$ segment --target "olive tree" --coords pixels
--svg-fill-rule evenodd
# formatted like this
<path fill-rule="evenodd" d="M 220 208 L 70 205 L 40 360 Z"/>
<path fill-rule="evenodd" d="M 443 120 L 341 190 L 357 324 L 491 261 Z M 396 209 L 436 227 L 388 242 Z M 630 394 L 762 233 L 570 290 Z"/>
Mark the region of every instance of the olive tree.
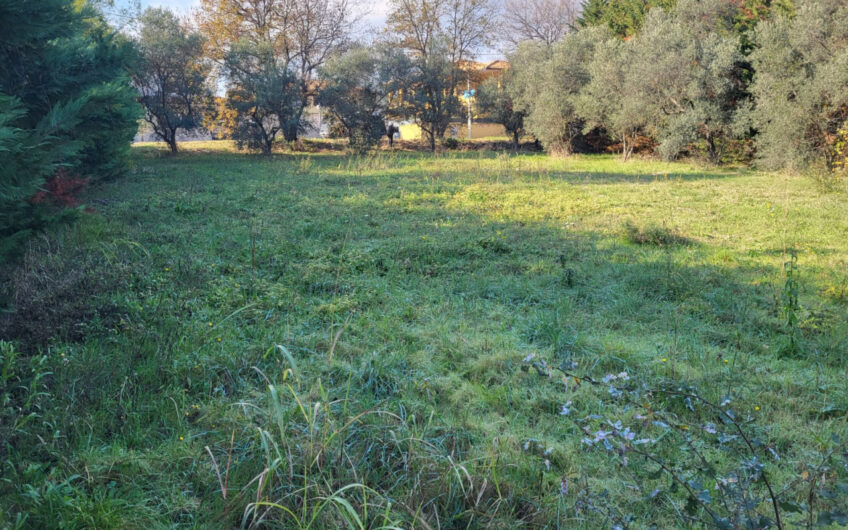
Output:
<path fill-rule="evenodd" d="M 383 46 L 373 47 L 358 46 L 327 62 L 326 66 L 320 70 L 322 84 L 317 101 L 329 109 L 332 115 L 342 126 L 348 137 L 350 146 L 355 150 L 361 151 L 378 143 L 386 131 L 385 121 L 392 95 L 397 92 L 399 81 L 407 75 L 407 61 L 401 52 Z"/>
<path fill-rule="evenodd" d="M 753 126 L 757 132 L 757 148 L 759 163 L 769 168 L 790 167 L 800 168 L 812 164 L 823 164 L 832 170 L 837 160 L 835 145 L 840 129 L 844 129 L 848 120 L 848 24 L 848 4 L 841 0 L 807 0 L 797 2 L 796 14 L 792 19 L 782 16 L 760 24 L 755 35 L 756 47 L 752 54 L 752 63 L 756 71 L 751 89 L 755 99 L 755 107 L 751 115 Z"/>
<path fill-rule="evenodd" d="M 410 68 L 402 84 L 403 96 L 399 111 L 402 116 L 414 119 L 426 136 L 431 150 L 435 150 L 437 139 L 443 136 L 453 117 L 457 115 L 461 108 L 457 95 L 460 84 L 466 80 L 468 73 L 464 68 L 479 49 L 488 43 L 494 14 L 489 0 L 391 0 L 387 28 L 394 45 L 405 52 L 410 62 Z"/>
<path fill-rule="evenodd" d="M 611 37 L 598 44 L 593 58 L 587 67 L 590 78 L 589 82 L 580 92 L 577 101 L 578 114 L 585 120 L 584 133 L 596 128 L 602 128 L 614 140 L 621 144 L 622 158 L 627 161 L 633 152 L 636 136 L 647 126 L 647 115 L 635 93 L 633 85 L 638 72 L 632 72 L 632 47 L 620 39 Z"/>
<path fill-rule="evenodd" d="M 512 137 L 513 147 L 518 148 L 520 138 L 524 130 L 524 124 L 525 112 L 515 108 L 514 102 L 504 87 L 509 83 L 510 70 L 506 70 L 503 79 L 489 78 L 478 87 L 476 95 L 476 106 L 482 114 L 497 123 L 503 125 L 508 135 Z"/>
<path fill-rule="evenodd" d="M 271 153 L 275 139 L 280 132 L 290 131 L 299 127 L 304 104 L 301 94 L 299 78 L 274 52 L 270 43 L 254 43 L 244 40 L 233 44 L 225 59 L 225 71 L 230 83 L 226 104 L 236 113 L 233 137 L 239 146 L 260 150 L 266 154 Z"/>
<path fill-rule="evenodd" d="M 634 104 L 644 112 L 643 118 L 649 130 L 659 142 L 659 153 L 666 159 L 676 158 L 686 147 L 698 141 L 704 141 L 709 158 L 716 160 L 719 155 L 719 139 L 733 134 L 736 113 L 740 100 L 739 68 L 742 58 L 738 36 L 731 32 L 735 8 L 723 0 L 681 0 L 674 11 L 666 12 L 660 9 L 652 9 L 648 14 L 641 32 L 626 44 L 631 47 L 627 63 L 628 92 L 632 94 Z"/>
<path fill-rule="evenodd" d="M 513 71 L 509 79 L 507 90 L 515 105 L 516 110 L 526 113 L 524 124 L 528 132 L 537 138 L 551 152 L 567 154 L 573 151 L 575 139 L 580 135 L 583 128 L 583 121 L 578 111 L 578 95 L 591 79 L 587 67 L 591 60 L 596 46 L 606 38 L 606 30 L 602 28 L 588 28 L 567 35 L 560 41 L 549 47 L 537 42 L 524 42 L 510 58 Z"/>
<path fill-rule="evenodd" d="M 282 124 L 282 132 L 286 140 L 295 141 L 301 128 L 301 116 L 312 93 L 317 71 L 330 57 L 344 49 L 349 42 L 355 25 L 358 20 L 352 0 L 200 0 L 200 8 L 196 12 L 198 24 L 207 39 L 207 51 L 212 58 L 225 66 L 224 73 L 233 72 L 229 67 L 234 55 L 243 57 L 243 51 L 249 47 L 262 50 L 265 64 L 274 63 L 273 69 L 278 73 L 284 72 L 296 76 L 299 101 L 294 107 L 297 119 Z M 237 90 L 242 93 L 248 85 L 243 84 Z"/>
<path fill-rule="evenodd" d="M 201 123 L 205 108 L 211 97 L 207 79 L 211 68 L 203 53 L 203 39 L 200 34 L 189 29 L 168 9 L 149 8 L 141 15 L 137 46 L 140 56 L 137 66 L 133 70 L 133 80 L 140 93 L 139 100 L 145 110 L 144 116 L 156 135 L 168 145 L 172 153 L 177 153 L 177 130 L 195 128 Z"/>

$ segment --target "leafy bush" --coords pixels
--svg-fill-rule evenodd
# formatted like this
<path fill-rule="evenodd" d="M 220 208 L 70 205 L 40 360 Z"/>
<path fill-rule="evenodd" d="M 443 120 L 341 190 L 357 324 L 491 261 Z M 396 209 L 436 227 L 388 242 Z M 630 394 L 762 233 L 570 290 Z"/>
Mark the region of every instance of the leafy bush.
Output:
<path fill-rule="evenodd" d="M 442 145 L 447 149 L 451 150 L 455 150 L 459 148 L 460 143 L 458 139 L 453 137 L 447 137 L 442 140 Z"/>

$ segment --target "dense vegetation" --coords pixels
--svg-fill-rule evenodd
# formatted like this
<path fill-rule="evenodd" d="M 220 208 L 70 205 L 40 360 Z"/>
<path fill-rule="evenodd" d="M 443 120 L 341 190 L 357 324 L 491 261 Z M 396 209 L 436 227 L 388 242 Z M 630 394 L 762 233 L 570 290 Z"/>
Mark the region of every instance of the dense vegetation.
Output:
<path fill-rule="evenodd" d="M 517 110 L 526 112 L 527 131 L 543 142 L 550 151 L 573 151 L 583 135 L 598 129 L 617 143 L 626 160 L 637 137 L 646 137 L 655 143 L 657 154 L 670 161 L 684 155 L 701 155 L 713 162 L 733 160 L 751 162 L 763 167 L 818 171 L 841 179 L 846 121 L 848 69 L 844 66 L 848 49 L 844 23 L 848 7 L 840 0 L 797 1 L 794 6 L 776 2 L 769 8 L 722 0 L 681 0 L 650 8 L 649 2 L 590 2 L 583 14 L 584 29 L 571 33 L 550 46 L 537 42 L 526 42 L 513 54 L 514 74 L 507 90 Z M 637 20 L 622 30 L 618 21 L 619 10 L 632 10 Z"/>
<path fill-rule="evenodd" d="M 51 222 L 68 216 L 68 211 L 56 211 L 55 207 L 73 204 L 73 192 L 89 181 L 115 176 L 121 172 L 130 142 L 137 128 L 138 109 L 135 100 L 136 93 L 129 84 L 127 69 L 132 59 L 132 51 L 126 39 L 113 31 L 96 11 L 86 4 L 64 0 L 33 2 L 26 0 L 4 0 L 0 5 L 0 262 L 20 249 L 21 243 Z"/>
<path fill-rule="evenodd" d="M 84 199 L 98 211 L 34 244 L 2 293 L 16 301 L 19 313 L 3 319 L 2 342 L 0 526 L 121 528 L 146 526 L 323 528 L 400 526 L 421 528 L 512 527 L 679 527 L 692 523 L 762 527 L 776 519 L 762 476 L 775 490 L 784 527 L 841 520 L 846 509 L 844 446 L 848 397 L 844 383 L 848 288 L 845 195 L 818 191 L 804 179 L 776 174 L 594 156 L 499 155 L 487 152 L 434 156 L 400 152 L 366 157 L 326 154 L 255 157 L 226 151 L 218 144 L 188 144 L 176 158 L 151 147 L 136 148 L 131 175 L 89 191 Z M 754 445 L 746 449 L 737 426 Z"/>

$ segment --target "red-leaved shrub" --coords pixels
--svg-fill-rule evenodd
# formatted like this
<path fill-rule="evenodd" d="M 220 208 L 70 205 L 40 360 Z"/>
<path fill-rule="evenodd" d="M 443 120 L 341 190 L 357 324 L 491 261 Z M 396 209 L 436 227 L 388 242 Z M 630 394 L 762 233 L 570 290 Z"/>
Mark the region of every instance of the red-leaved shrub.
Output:
<path fill-rule="evenodd" d="M 89 181 L 89 178 L 81 178 L 74 175 L 66 168 L 60 168 L 56 172 L 44 185 L 42 190 L 36 193 L 31 199 L 32 204 L 52 204 L 58 206 L 77 206 L 79 202 L 77 195 L 85 188 Z"/>

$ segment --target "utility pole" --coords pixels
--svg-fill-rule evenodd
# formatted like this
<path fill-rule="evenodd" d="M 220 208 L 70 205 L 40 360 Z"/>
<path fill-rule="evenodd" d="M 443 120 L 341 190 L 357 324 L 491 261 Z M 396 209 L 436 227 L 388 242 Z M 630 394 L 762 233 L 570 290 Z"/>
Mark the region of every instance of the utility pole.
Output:
<path fill-rule="evenodd" d="M 471 101 L 472 93 L 470 83 L 470 75 L 467 79 L 467 89 L 466 93 L 467 109 L 467 119 L 468 135 L 468 139 L 471 140 L 472 138 L 472 116 Z"/>

